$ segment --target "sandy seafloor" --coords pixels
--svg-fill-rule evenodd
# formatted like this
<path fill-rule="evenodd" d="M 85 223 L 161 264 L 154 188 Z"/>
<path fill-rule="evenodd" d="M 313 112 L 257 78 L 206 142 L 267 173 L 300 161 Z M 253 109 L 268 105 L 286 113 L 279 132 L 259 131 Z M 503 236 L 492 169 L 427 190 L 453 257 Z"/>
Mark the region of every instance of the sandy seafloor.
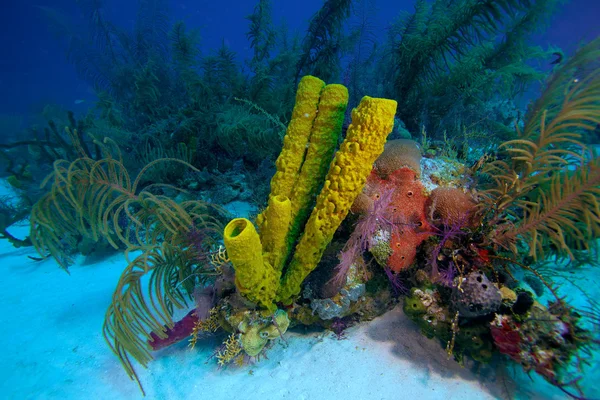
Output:
<path fill-rule="evenodd" d="M 278 340 L 267 352 L 267 357 L 252 365 L 219 369 L 211 356 L 224 337 L 208 338 L 190 350 L 184 342 L 156 353 L 156 358 L 147 369 L 138 366 L 137 370 L 148 399 L 261 399 L 296 399 L 301 400 L 342 399 L 506 399 L 565 399 L 565 395 L 535 376 L 531 379 L 515 367 L 502 366 L 462 367 L 448 358 L 441 345 L 422 336 L 399 307 L 370 322 L 348 329 L 345 340 L 339 340 L 327 332 L 296 330 L 286 333 L 285 342 Z M 37 255 L 32 248 L 15 249 L 4 239 L 0 244 L 0 341 L 2 345 L 0 367 L 0 399 L 143 399 L 137 385 L 129 379 L 104 341 L 101 330 L 104 316 L 125 261 L 122 253 L 96 260 L 80 258 L 67 275 L 53 260 L 36 262 L 26 257 Z M 28 233 L 28 225 L 11 228 L 11 232 L 21 237 Z M 596 388 L 587 393 L 594 398 L 600 398 L 600 390 Z M 592 281 L 597 293 L 599 280 Z M 596 383 L 600 376 L 596 368 Z"/>

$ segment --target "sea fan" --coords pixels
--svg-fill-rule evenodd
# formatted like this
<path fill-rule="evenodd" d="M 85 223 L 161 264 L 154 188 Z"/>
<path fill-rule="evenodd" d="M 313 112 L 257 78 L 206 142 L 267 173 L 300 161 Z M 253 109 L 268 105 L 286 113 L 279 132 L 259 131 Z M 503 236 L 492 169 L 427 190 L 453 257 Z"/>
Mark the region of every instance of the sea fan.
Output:
<path fill-rule="evenodd" d="M 384 270 L 391 284 L 392 289 L 395 295 L 397 296 L 401 294 L 406 295 L 409 293 L 408 287 L 401 279 L 400 275 L 392 271 L 390 267 L 385 267 Z"/>
<path fill-rule="evenodd" d="M 437 261 L 441 251 L 449 240 L 455 239 L 468 233 L 462 229 L 465 225 L 463 220 L 458 220 L 451 224 L 444 223 L 441 228 L 434 228 L 432 233 L 440 238 L 438 243 L 433 250 L 430 257 L 431 273 L 431 278 L 435 281 L 443 278 L 440 273 Z"/>
<path fill-rule="evenodd" d="M 390 207 L 393 197 L 395 188 L 388 188 L 383 191 L 378 199 L 374 200 L 368 211 L 359 218 L 354 230 L 344 248 L 340 254 L 340 263 L 336 268 L 336 274 L 333 279 L 338 283 L 343 282 L 351 266 L 362 253 L 372 247 L 379 231 L 391 233 L 396 230 Z"/>

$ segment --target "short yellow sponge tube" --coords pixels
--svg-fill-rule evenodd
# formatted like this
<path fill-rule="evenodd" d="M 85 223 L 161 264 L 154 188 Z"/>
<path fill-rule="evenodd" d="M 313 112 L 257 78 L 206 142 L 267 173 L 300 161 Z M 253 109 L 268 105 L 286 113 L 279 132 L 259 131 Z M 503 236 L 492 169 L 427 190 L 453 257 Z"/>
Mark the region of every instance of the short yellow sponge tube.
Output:
<path fill-rule="evenodd" d="M 290 222 L 292 210 L 292 205 L 290 199 L 282 195 L 269 197 L 268 206 L 264 212 L 264 221 L 261 227 L 261 239 L 263 246 L 264 257 L 277 271 L 281 271 L 287 255 L 286 250 L 286 237 Z"/>
<path fill-rule="evenodd" d="M 258 234 L 252 223 L 244 218 L 237 218 L 230 221 L 224 229 L 224 242 L 228 256 L 235 270 L 235 283 L 240 293 L 249 300 L 270 311 L 277 309 L 273 303 L 278 285 L 279 287 L 280 272 L 275 270 L 269 263 L 264 260 L 261 242 Z"/>
<path fill-rule="evenodd" d="M 375 160 L 383 151 L 387 136 L 392 130 L 397 105 L 396 101 L 365 96 L 352 112 L 352 123 L 348 129 L 346 137 L 330 166 L 325 182 L 315 206 L 304 228 L 304 234 L 296 247 L 294 255 L 282 280 L 277 296 L 279 301 L 289 305 L 300 292 L 301 284 L 319 262 L 326 247 L 330 242 L 335 232 L 348 213 L 357 195 L 361 192 Z"/>

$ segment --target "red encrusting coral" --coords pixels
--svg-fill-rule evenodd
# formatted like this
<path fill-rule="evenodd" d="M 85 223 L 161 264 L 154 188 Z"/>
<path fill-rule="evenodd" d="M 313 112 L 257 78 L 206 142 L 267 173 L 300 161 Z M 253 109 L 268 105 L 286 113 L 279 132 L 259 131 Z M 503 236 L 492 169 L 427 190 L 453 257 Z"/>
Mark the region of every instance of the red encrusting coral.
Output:
<path fill-rule="evenodd" d="M 500 316 L 491 325 L 491 333 L 494 340 L 494 343 L 500 352 L 507 355 L 517 362 L 521 362 L 521 350 L 520 346 L 521 340 L 521 336 L 518 330 L 518 326 L 507 318 Z"/>

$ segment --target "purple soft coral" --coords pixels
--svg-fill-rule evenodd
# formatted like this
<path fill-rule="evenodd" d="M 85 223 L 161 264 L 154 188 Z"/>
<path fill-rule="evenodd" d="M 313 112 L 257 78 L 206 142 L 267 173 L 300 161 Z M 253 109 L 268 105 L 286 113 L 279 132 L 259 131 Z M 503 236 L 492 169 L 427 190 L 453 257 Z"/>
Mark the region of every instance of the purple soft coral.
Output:
<path fill-rule="evenodd" d="M 455 267 L 453 262 L 450 262 L 447 268 L 439 272 L 438 281 L 441 285 L 451 288 L 454 287 L 454 279 L 456 275 L 457 271 L 456 267 Z"/>
<path fill-rule="evenodd" d="M 436 227 L 432 233 L 440 237 L 439 242 L 431 253 L 430 263 L 432 268 L 431 271 L 431 279 L 435 282 L 440 279 L 440 273 L 437 262 L 440 253 L 447 241 L 455 239 L 467 233 L 462 230 L 465 225 L 464 219 L 450 224 L 444 223 L 441 229 Z"/>
<path fill-rule="evenodd" d="M 205 264 L 209 262 L 208 237 L 206 232 L 197 228 L 193 225 L 188 233 L 187 231 L 186 238 L 190 248 L 194 253 L 195 262 L 198 264 Z"/>
<path fill-rule="evenodd" d="M 385 267 L 384 270 L 392 286 L 393 291 L 395 296 L 402 294 L 408 294 L 409 291 L 407 286 L 401 279 L 399 274 L 395 273 L 389 267 Z"/>
<path fill-rule="evenodd" d="M 340 262 L 336 269 L 336 273 L 333 279 L 338 284 L 344 281 L 351 266 L 362 253 L 374 245 L 373 238 L 379 230 L 391 232 L 396 228 L 391 217 L 390 206 L 393 199 L 394 189 L 390 188 L 383 191 L 379 198 L 374 201 L 367 212 L 360 216 L 354 230 L 344 248 L 340 254 Z"/>

